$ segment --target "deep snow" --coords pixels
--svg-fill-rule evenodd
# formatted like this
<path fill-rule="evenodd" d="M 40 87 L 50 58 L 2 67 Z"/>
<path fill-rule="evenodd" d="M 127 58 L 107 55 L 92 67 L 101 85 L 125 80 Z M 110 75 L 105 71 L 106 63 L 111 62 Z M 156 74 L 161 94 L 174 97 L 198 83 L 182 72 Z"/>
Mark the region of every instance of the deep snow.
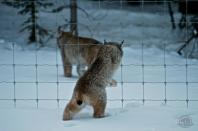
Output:
<path fill-rule="evenodd" d="M 19 131 L 34 130 L 52 131 L 57 130 L 98 130 L 136 130 L 143 131 L 147 130 L 151 131 L 160 130 L 171 130 L 190 130 L 195 131 L 198 127 L 197 123 L 198 121 L 198 102 L 190 102 L 187 109 L 185 101 L 168 101 L 165 106 L 164 101 L 146 101 L 144 105 L 142 103 L 142 84 L 141 67 L 133 66 L 123 66 L 123 81 L 125 82 L 136 81 L 141 83 L 123 83 L 123 91 L 119 82 L 118 87 L 107 87 L 108 97 L 108 103 L 106 113 L 107 117 L 100 119 L 96 119 L 92 118 L 92 109 L 88 107 L 74 118 L 74 120 L 65 122 L 62 121 L 62 113 L 67 101 L 63 100 L 59 101 L 59 109 L 57 106 L 57 100 L 43 100 L 46 99 L 57 99 L 57 87 L 56 83 L 57 75 L 57 71 L 55 66 L 38 66 L 38 78 L 39 82 L 55 82 L 53 83 L 39 83 L 38 88 L 38 98 L 41 99 L 38 104 L 38 110 L 35 100 L 30 100 L 26 101 L 20 100 L 16 101 L 16 110 L 14 107 L 14 101 L 0 101 L 0 116 L 1 114 L 0 122 L 1 124 L 0 129 L 4 131 L 10 131 L 15 130 Z M 35 70 L 35 65 L 31 66 L 16 66 L 16 81 L 21 82 L 34 82 L 32 83 L 16 83 L 16 98 L 18 99 L 36 99 Z M 57 69 L 59 70 L 58 79 L 61 82 L 72 82 L 70 83 L 60 83 L 59 87 L 58 96 L 59 99 L 69 99 L 71 96 L 73 88 L 77 79 L 77 75 L 75 71 L 73 71 L 75 75 L 73 78 L 64 78 L 62 72 L 62 68 L 61 66 Z M 164 83 L 146 83 L 144 86 L 145 99 L 164 100 Z M 186 100 L 186 88 L 184 83 L 167 83 L 167 100 Z M 154 81 L 159 82 L 164 81 L 164 71 L 162 67 L 145 67 L 145 81 L 150 82 Z M 141 49 L 139 48 L 133 48 L 125 47 L 124 52 L 123 63 L 127 65 L 141 61 L 139 60 Z M 43 49 L 38 52 L 38 64 L 55 64 L 56 56 L 57 55 L 55 50 Z M 180 68 L 174 67 L 167 68 L 167 82 L 176 81 L 185 82 L 185 68 Z M 35 51 L 26 51 L 16 50 L 16 64 L 34 64 Z M 0 83 L 0 99 L 13 99 L 14 88 L 13 87 L 13 83 Z M 158 49 L 146 48 L 145 51 L 150 60 L 151 64 L 153 59 L 158 65 L 163 57 L 163 53 Z M 12 82 L 13 78 L 12 66 L 1 66 L 1 73 L 0 77 L 1 81 L 8 81 Z M 197 83 L 189 83 L 189 90 L 188 94 L 190 100 L 197 99 L 198 90 Z M 12 58 L 12 51 L 10 50 L 1 49 L 2 54 L 0 58 L 3 63 L 10 63 Z M 182 63 L 186 60 L 174 54 L 168 54 L 166 55 L 171 65 L 176 62 Z M 193 124 L 194 125 L 184 128 L 179 125 L 179 120 L 184 116 L 191 119 Z M 195 68 L 189 68 L 189 81 L 196 81 L 198 71 L 195 65 Z M 115 79 L 120 82 L 120 69 L 119 69 L 115 75 Z M 58 63 L 61 64 L 60 56 L 58 51 Z M 123 109 L 121 101 L 122 97 L 126 100 L 123 104 Z M 188 60 L 194 64 L 197 64 L 197 61 Z M 133 56 L 133 61 L 128 61 L 132 58 L 129 56 Z"/>

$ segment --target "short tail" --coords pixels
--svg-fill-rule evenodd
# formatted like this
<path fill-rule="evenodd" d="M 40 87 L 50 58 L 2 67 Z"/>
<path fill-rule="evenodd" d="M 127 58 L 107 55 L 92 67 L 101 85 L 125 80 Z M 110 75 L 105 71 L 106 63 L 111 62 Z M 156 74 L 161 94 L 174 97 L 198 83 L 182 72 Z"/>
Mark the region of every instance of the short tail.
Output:
<path fill-rule="evenodd" d="M 75 97 L 76 102 L 78 106 L 81 106 L 83 103 L 83 97 L 82 93 L 80 93 L 76 92 Z"/>
<path fill-rule="evenodd" d="M 71 120 L 75 114 L 79 112 L 85 105 L 84 103 L 83 105 L 84 101 L 83 103 L 83 98 L 81 94 L 76 93 L 74 97 L 73 95 L 73 97 L 67 105 L 64 111 L 63 118 L 63 120 Z"/>

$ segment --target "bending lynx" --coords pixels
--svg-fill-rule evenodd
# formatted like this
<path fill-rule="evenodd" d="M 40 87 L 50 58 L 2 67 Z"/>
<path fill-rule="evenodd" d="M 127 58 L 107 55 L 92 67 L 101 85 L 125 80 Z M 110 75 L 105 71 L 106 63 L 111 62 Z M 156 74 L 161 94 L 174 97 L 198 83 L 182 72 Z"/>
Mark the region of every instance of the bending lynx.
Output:
<path fill-rule="evenodd" d="M 93 107 L 94 111 L 93 117 L 98 118 L 104 117 L 105 110 L 107 98 L 106 95 L 106 89 L 105 89 L 109 81 L 112 77 L 117 68 L 118 68 L 123 54 L 122 47 L 123 42 L 120 44 L 113 42 L 109 42 L 100 48 L 97 59 L 95 61 L 91 66 L 85 73 L 78 81 L 74 89 L 72 97 L 70 101 L 67 105 L 64 111 L 63 120 L 68 120 L 72 119 L 74 115 L 87 105 L 91 105 Z"/>
<path fill-rule="evenodd" d="M 95 60 L 97 56 L 99 50 L 102 44 L 101 42 L 94 39 L 89 38 L 85 37 L 77 37 L 70 32 L 65 32 L 60 30 L 60 28 L 59 26 L 58 33 L 57 43 L 61 51 L 61 54 L 64 67 L 64 75 L 67 77 L 71 77 L 72 75 L 72 65 L 77 65 L 77 72 L 79 76 L 82 76 L 85 71 L 85 66 L 88 66 L 92 64 Z"/>

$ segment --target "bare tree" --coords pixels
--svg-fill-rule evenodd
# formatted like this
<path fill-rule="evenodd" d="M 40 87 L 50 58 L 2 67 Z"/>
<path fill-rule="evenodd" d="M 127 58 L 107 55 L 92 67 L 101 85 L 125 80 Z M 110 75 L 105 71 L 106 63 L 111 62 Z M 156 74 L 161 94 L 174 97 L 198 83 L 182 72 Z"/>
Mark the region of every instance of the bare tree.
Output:
<path fill-rule="evenodd" d="M 75 0 L 70 0 L 70 31 L 76 35 L 77 36 L 78 36 L 78 32 L 77 19 L 77 1 Z"/>

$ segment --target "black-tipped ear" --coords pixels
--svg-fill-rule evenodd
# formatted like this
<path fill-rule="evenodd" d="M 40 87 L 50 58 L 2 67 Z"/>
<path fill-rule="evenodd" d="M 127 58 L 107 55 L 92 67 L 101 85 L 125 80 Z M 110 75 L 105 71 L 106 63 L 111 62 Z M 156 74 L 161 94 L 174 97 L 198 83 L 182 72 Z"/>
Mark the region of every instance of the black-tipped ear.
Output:
<path fill-rule="evenodd" d="M 61 31 L 61 26 L 58 26 L 58 30 L 57 28 L 59 34 Z"/>
<path fill-rule="evenodd" d="M 122 47 L 124 43 L 124 40 L 123 40 L 120 45 L 120 47 Z"/>
<path fill-rule="evenodd" d="M 61 30 L 61 26 L 59 26 L 57 30 L 57 38 L 58 38 L 62 37 L 63 31 Z"/>

